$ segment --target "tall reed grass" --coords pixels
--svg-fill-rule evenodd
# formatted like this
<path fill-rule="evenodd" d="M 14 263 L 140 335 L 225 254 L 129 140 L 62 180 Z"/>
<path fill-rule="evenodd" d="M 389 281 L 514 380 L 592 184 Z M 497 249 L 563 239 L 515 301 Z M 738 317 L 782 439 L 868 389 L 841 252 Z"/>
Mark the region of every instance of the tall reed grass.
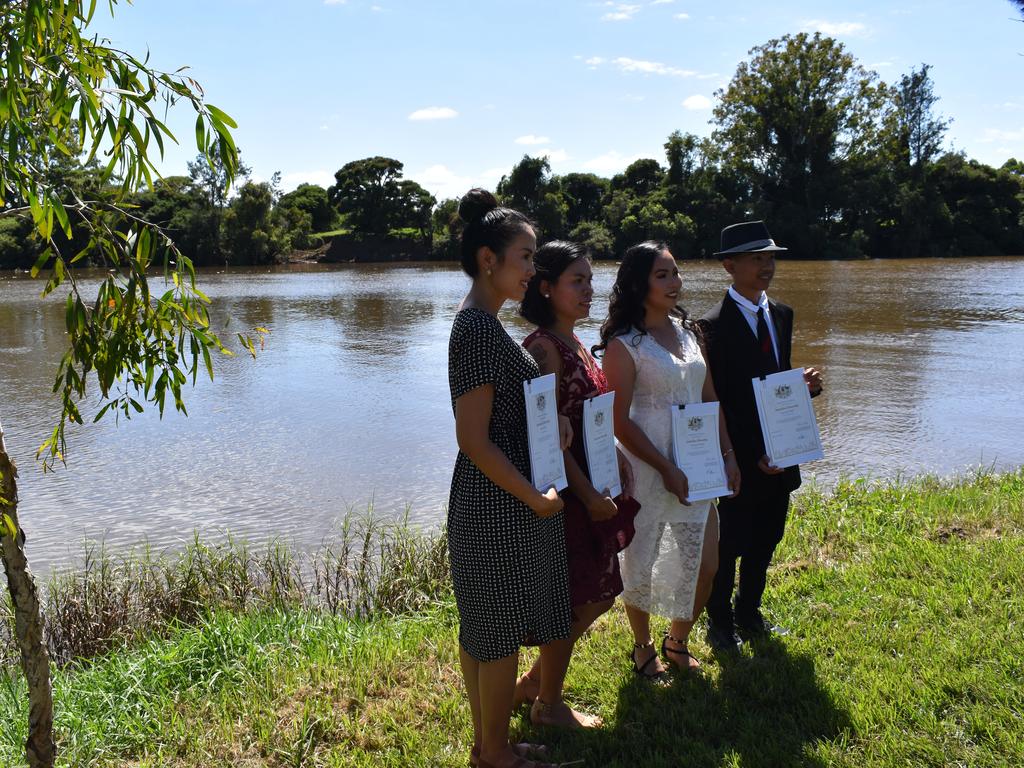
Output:
<path fill-rule="evenodd" d="M 384 521 L 368 515 L 345 517 L 337 535 L 311 554 L 298 553 L 280 540 L 258 548 L 234 538 L 218 543 L 206 542 L 196 533 L 191 543 L 178 553 L 158 553 L 148 549 L 111 557 L 101 545 L 88 546 L 80 569 L 51 577 L 44 589 L 45 638 L 54 663 L 62 664 L 87 659 L 142 640 L 162 635 L 175 626 L 194 624 L 215 611 L 243 612 L 262 609 L 302 609 L 361 619 L 418 612 L 450 595 L 446 532 L 430 534 L 414 528 L 406 521 Z M 0 603 L 0 667 L 17 664 L 18 652 L 12 637 L 13 616 L 9 596 Z"/>

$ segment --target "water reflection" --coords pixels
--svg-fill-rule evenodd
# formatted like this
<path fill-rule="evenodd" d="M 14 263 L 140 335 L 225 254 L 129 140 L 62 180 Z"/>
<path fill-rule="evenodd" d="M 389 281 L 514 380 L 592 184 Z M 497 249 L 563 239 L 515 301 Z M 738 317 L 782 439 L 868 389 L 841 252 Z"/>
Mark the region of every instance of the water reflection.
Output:
<path fill-rule="evenodd" d="M 201 278 L 215 325 L 226 338 L 259 325 L 271 330 L 256 361 L 243 354 L 218 359 L 216 381 L 202 381 L 188 399 L 190 415 L 146 413 L 119 427 L 110 419 L 71 430 L 69 469 L 44 477 L 33 458 L 57 411 L 50 387 L 64 339 L 61 297 L 39 301 L 40 283 L 23 277 L 0 276 L 0 415 L 22 474 L 22 510 L 29 535 L 29 551 L 38 570 L 73 561 L 85 538 L 104 538 L 112 549 L 148 540 L 157 547 L 181 543 L 197 528 L 205 535 L 237 534 L 260 540 L 276 534 L 292 537 L 299 546 L 316 546 L 348 509 L 364 510 L 372 501 L 377 511 L 433 525 L 442 517 L 455 447 L 446 371 L 447 342 L 452 315 L 469 282 L 456 268 L 418 265 L 342 266 L 205 273 Z M 805 468 L 825 484 L 839 476 L 961 471 L 981 463 L 1008 466 L 1024 463 L 1024 449 L 1016 438 L 1024 429 L 1024 407 L 1018 388 L 1024 372 L 1024 259 L 780 264 L 772 294 L 796 308 L 793 361 L 825 369 L 826 395 L 815 401 L 827 457 Z M 683 263 L 684 305 L 697 317 L 720 299 L 728 282 L 718 263 Z M 600 299 L 579 333 L 585 344 L 594 344 L 606 305 Z M 604 263 L 595 268 L 595 296 L 607 296 L 616 267 Z M 501 315 L 514 338 L 522 338 L 530 329 L 508 305 Z"/>

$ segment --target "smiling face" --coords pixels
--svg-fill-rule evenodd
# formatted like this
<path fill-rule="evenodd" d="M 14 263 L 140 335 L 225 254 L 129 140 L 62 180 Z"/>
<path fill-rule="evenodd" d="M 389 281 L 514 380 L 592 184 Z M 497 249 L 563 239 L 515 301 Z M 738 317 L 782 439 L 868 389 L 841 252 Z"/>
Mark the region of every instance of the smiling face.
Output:
<path fill-rule="evenodd" d="M 769 287 L 775 271 L 775 254 L 771 251 L 759 251 L 761 252 L 743 253 L 726 256 L 723 260 L 723 266 L 732 277 L 734 286 L 739 293 L 753 300 Z"/>
<path fill-rule="evenodd" d="M 589 316 L 593 293 L 591 264 L 587 258 L 579 257 L 574 260 L 559 276 L 553 285 L 544 280 L 541 285 L 541 292 L 549 295 L 549 300 L 552 311 L 557 318 L 571 323 Z"/>
<path fill-rule="evenodd" d="M 678 304 L 682 282 L 678 268 L 672 254 L 667 250 L 662 250 L 653 260 L 648 280 L 648 291 L 644 302 L 646 309 L 657 312 L 668 312 Z"/>
<path fill-rule="evenodd" d="M 533 259 L 536 248 L 536 235 L 531 227 L 523 226 L 520 231 L 508 244 L 499 256 L 488 248 L 483 249 L 483 265 L 485 272 L 489 269 L 492 273 L 489 277 L 495 291 L 502 300 L 522 301 L 531 277 L 535 274 Z"/>

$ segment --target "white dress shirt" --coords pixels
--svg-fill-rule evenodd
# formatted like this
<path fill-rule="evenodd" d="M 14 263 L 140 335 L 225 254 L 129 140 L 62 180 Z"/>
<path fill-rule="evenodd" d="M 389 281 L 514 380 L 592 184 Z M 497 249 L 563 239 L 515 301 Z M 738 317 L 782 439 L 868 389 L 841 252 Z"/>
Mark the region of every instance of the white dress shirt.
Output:
<path fill-rule="evenodd" d="M 771 340 L 776 361 L 779 365 L 779 348 L 774 325 L 771 316 L 768 299 L 765 292 L 761 291 L 757 305 L 751 302 L 730 286 L 728 293 L 738 306 L 754 335 L 757 339 L 757 314 L 759 309 L 763 309 L 766 322 Z"/>

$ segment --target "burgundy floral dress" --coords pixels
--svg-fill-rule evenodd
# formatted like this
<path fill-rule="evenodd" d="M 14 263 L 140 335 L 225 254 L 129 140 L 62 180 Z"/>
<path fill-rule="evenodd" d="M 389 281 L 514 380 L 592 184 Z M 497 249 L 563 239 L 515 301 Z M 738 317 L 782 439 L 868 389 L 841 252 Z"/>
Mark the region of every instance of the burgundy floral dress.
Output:
<path fill-rule="evenodd" d="M 593 521 L 583 503 L 568 489 L 563 492 L 565 537 L 570 585 L 570 599 L 573 607 L 612 599 L 623 591 L 617 554 L 629 544 L 634 534 L 634 519 L 639 509 L 639 502 L 621 495 L 616 499 L 617 513 L 607 520 Z M 562 371 L 558 387 L 559 412 L 570 420 L 574 434 L 570 452 L 583 472 L 589 477 L 584 445 L 582 416 L 584 401 L 608 391 L 605 375 L 591 355 L 585 352 L 586 360 L 559 338 L 545 329 L 537 329 L 522 342 L 527 347 L 540 337 L 549 340 L 558 351 L 562 361 Z M 577 339 L 578 349 L 584 349 Z"/>

